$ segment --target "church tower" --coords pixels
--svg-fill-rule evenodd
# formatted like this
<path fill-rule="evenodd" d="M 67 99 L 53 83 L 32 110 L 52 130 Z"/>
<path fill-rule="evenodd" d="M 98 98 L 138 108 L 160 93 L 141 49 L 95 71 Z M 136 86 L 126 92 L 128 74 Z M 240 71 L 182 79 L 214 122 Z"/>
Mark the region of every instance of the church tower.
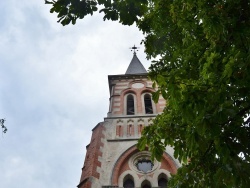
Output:
<path fill-rule="evenodd" d="M 150 125 L 155 117 L 162 112 L 165 106 L 165 101 L 161 96 L 157 105 L 151 100 L 151 93 L 155 91 L 152 87 L 152 82 L 148 79 L 146 70 L 138 58 L 135 52 L 136 47 L 133 47 L 134 51 L 133 57 L 129 65 L 125 74 L 119 75 L 109 75 L 108 77 L 110 96 L 110 105 L 108 114 L 104 121 L 97 124 L 93 129 L 90 144 L 86 146 L 86 154 L 80 182 L 77 188 L 120 188 L 124 187 L 128 188 L 137 187 L 145 188 L 158 187 L 167 187 L 167 182 L 171 175 L 176 173 L 177 169 L 180 165 L 178 161 L 173 158 L 173 148 L 167 147 L 161 161 L 151 161 L 149 151 L 139 151 L 136 146 L 138 140 L 144 127 Z"/>

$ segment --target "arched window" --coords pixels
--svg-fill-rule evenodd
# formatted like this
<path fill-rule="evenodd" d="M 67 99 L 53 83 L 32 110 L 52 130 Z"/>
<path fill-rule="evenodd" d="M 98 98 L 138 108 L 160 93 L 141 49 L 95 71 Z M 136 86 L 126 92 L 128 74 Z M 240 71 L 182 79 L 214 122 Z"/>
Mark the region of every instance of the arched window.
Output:
<path fill-rule="evenodd" d="M 147 114 L 153 114 L 153 110 L 152 105 L 151 96 L 149 94 L 145 94 L 144 97 L 145 112 Z"/>
<path fill-rule="evenodd" d="M 167 188 L 167 182 L 168 184 L 167 176 L 164 174 L 160 174 L 158 178 L 158 186 L 161 188 Z"/>
<path fill-rule="evenodd" d="M 129 94 L 127 97 L 127 115 L 134 115 L 135 111 L 134 106 L 134 99 L 133 95 Z"/>
<path fill-rule="evenodd" d="M 120 137 L 124 136 L 123 135 L 123 127 L 120 125 L 119 124 L 116 128 L 116 135 Z"/>
<path fill-rule="evenodd" d="M 131 175 L 127 175 L 124 179 L 123 187 L 126 188 L 134 188 L 134 184 L 133 177 Z"/>
<path fill-rule="evenodd" d="M 134 126 L 131 124 L 129 124 L 127 128 L 127 135 L 129 136 L 133 136 L 134 134 Z"/>
<path fill-rule="evenodd" d="M 142 182 L 141 188 L 151 188 L 151 185 L 149 181 L 146 180 Z"/>
<path fill-rule="evenodd" d="M 144 127 L 141 123 L 138 127 L 138 133 L 140 136 Z"/>
<path fill-rule="evenodd" d="M 154 165 L 150 159 L 141 159 L 137 161 L 136 166 L 138 170 L 143 172 L 146 173 L 152 170 L 152 169 Z"/>

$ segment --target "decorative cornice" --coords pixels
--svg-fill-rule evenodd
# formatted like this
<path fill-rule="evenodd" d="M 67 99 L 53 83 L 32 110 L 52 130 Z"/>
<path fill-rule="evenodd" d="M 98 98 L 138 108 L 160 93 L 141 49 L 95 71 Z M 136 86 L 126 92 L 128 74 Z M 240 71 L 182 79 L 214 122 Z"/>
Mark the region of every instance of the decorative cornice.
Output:
<path fill-rule="evenodd" d="M 109 117 L 105 117 L 104 120 L 109 119 L 127 119 L 130 118 L 128 119 L 142 118 L 146 118 L 153 117 L 153 118 L 157 116 L 158 114 L 151 115 L 147 114 L 143 115 L 131 115 L 117 116 Z"/>

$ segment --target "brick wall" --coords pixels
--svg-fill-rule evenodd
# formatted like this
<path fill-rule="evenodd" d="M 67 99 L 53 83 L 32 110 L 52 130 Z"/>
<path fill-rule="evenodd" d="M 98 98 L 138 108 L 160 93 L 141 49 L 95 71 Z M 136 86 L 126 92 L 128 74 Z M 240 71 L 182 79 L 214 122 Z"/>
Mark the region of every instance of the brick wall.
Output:
<path fill-rule="evenodd" d="M 128 163 L 129 158 L 135 153 L 139 151 L 138 150 L 136 146 L 134 146 L 130 148 L 124 153 L 120 157 L 116 163 L 116 164 L 113 170 L 112 179 L 112 185 L 118 185 L 118 179 L 122 172 L 124 172 L 126 170 L 130 169 Z"/>
<path fill-rule="evenodd" d="M 101 147 L 103 147 L 102 139 L 100 138 L 104 138 L 103 130 L 104 132 L 105 130 L 103 123 L 99 123 L 92 131 L 92 136 L 90 144 L 87 146 L 86 147 L 87 151 L 86 153 L 84 165 L 82 169 L 82 173 L 80 183 L 78 186 L 80 188 L 89 188 L 91 187 L 91 183 L 89 180 L 90 177 L 94 177 L 98 179 L 100 175 L 97 171 L 97 167 L 101 167 L 101 163 L 97 158 L 102 156 Z"/>
<path fill-rule="evenodd" d="M 127 94 L 132 94 L 134 95 L 135 107 L 135 115 L 141 114 L 145 114 L 144 103 L 144 99 L 143 101 L 142 95 L 146 93 L 151 93 L 155 91 L 152 87 L 152 81 L 148 80 L 147 78 L 143 78 L 135 80 L 130 78 L 126 79 L 115 79 L 110 82 L 112 82 L 113 92 L 110 97 L 112 98 L 110 106 L 111 106 L 111 113 L 115 115 L 126 115 L 125 107 L 126 103 L 125 99 L 126 99 Z M 164 99 L 163 99 L 161 95 L 157 104 L 155 104 L 152 100 L 152 103 L 154 107 L 154 114 L 157 114 L 162 112 L 166 104 Z M 140 83 L 144 85 L 144 87 L 140 88 L 132 88 L 132 84 L 134 84 L 135 83 Z"/>

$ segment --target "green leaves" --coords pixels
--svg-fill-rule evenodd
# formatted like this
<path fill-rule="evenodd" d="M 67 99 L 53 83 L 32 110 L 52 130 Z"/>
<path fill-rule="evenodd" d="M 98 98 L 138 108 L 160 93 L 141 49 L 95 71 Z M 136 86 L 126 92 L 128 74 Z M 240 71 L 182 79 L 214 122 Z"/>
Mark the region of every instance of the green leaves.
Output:
<path fill-rule="evenodd" d="M 65 26 L 71 23 L 75 24 L 77 19 L 83 19 L 87 15 L 91 15 L 98 10 L 97 5 L 105 5 L 99 12 L 104 12 L 104 20 L 108 19 L 109 20 L 119 20 L 119 22 L 125 25 L 131 25 L 135 22 L 139 20 L 140 17 L 142 17 L 148 8 L 146 0 L 136 0 L 138 1 L 128 0 L 124 1 L 116 0 L 112 1 L 108 0 L 63 0 L 51 1 L 45 0 L 45 4 L 51 4 L 52 6 L 50 13 L 57 13 L 59 18 L 58 22 Z"/>
<path fill-rule="evenodd" d="M 138 1 L 128 0 L 123 1 L 117 0 L 115 0 L 111 2 L 113 3 L 105 3 L 104 1 L 105 8 L 99 11 L 102 12 L 106 15 L 104 15 L 104 20 L 108 19 L 109 20 L 117 20 L 124 25 L 131 25 L 139 20 L 139 18 L 143 16 L 145 11 L 147 11 L 147 1 L 145 0 L 136 0 Z"/>
<path fill-rule="evenodd" d="M 248 157 L 250 150 L 250 145 L 246 143 L 246 134 L 250 138 L 249 122 L 245 119 L 250 113 L 249 76 L 250 71 L 249 56 L 250 42 L 250 32 L 246 30 L 250 23 L 250 18 L 246 19 L 250 6 L 246 7 L 245 1 L 208 1 L 171 1 L 167 3 L 162 0 L 157 0 L 152 8 L 140 22 L 139 26 L 147 34 L 144 42 L 148 55 L 154 57 L 158 54 L 159 60 L 151 64 L 149 76 L 158 85 L 158 90 L 153 94 L 153 98 L 156 102 L 161 93 L 166 100 L 168 105 L 163 114 L 156 118 L 153 130 L 147 133 L 155 136 L 157 130 L 164 130 L 165 134 L 161 135 L 165 145 L 172 145 L 175 150 L 174 156 L 185 164 L 171 181 L 173 187 L 240 187 L 246 183 L 250 184 L 249 178 L 241 177 L 236 165 L 232 165 L 232 161 L 236 161 L 244 170 L 248 170 L 249 157 L 246 161 L 239 157 L 241 152 Z M 238 27 L 235 21 L 242 17 L 239 12 L 245 12 L 244 18 L 245 26 Z M 155 148 L 157 143 L 158 139 L 147 143 L 151 152 L 156 152 Z M 187 159 L 191 159 L 191 163 L 186 163 Z M 214 183 L 219 181 L 222 183 Z"/>
<path fill-rule="evenodd" d="M 157 91 L 153 93 L 152 94 L 152 98 L 155 103 L 157 103 L 159 99 L 160 94 L 160 90 Z"/>
<path fill-rule="evenodd" d="M 97 6 L 97 2 L 94 0 L 63 0 L 51 1 L 45 0 L 45 4 L 51 4 L 52 6 L 52 8 L 50 10 L 51 13 L 57 13 L 58 15 L 57 17 L 59 18 L 58 22 L 59 22 L 64 26 L 70 24 L 70 23 L 75 24 L 77 19 L 83 19 L 86 15 L 90 14 L 91 15 L 96 11 L 98 10 Z"/>
<path fill-rule="evenodd" d="M 97 11 L 98 4 L 105 6 L 99 11 L 104 13 L 104 19 L 117 20 L 122 24 L 129 25 L 136 23 L 137 27 L 144 33 L 145 38 L 142 42 L 145 46 L 145 50 L 148 58 L 155 58 L 150 67 L 149 77 L 153 80 L 153 86 L 157 91 L 152 94 L 153 101 L 157 102 L 161 94 L 167 101 L 167 106 L 162 114 L 155 119 L 152 126 L 146 127 L 138 144 L 139 149 L 149 148 L 153 157 L 160 159 L 166 146 L 174 147 L 174 155 L 183 165 L 170 181 L 170 187 L 249 187 L 250 181 L 249 177 L 250 167 L 250 147 L 249 143 L 250 133 L 249 125 L 250 121 L 250 38 L 250 3 L 245 0 L 230 1 L 220 0 L 213 1 L 191 0 L 168 1 L 164 0 L 112 0 L 66 0 L 48 1 L 44 3 L 52 5 L 51 11 L 58 14 L 59 21 L 64 25 L 71 23 L 75 24 L 76 20 Z"/>

